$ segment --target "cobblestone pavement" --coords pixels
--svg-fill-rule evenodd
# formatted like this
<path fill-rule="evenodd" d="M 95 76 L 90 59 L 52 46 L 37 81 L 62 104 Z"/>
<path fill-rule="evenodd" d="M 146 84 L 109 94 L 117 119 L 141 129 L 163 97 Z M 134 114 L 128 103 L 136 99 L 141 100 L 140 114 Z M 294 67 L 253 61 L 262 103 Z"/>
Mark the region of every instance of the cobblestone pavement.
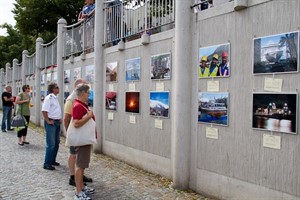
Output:
<path fill-rule="evenodd" d="M 68 148 L 64 146 L 64 138 L 62 138 L 57 160 L 61 165 L 57 167 L 54 171 L 45 170 L 42 168 L 44 159 L 45 149 L 45 135 L 43 129 L 31 125 L 27 138 L 30 144 L 22 146 L 17 144 L 18 140 L 15 131 L 0 132 L 0 199 L 9 200 L 68 200 L 73 199 L 75 192 L 75 187 L 69 185 L 68 182 L 69 177 L 67 164 Z M 164 199 L 162 200 L 181 199 L 195 199 L 208 200 L 208 199 L 190 191 L 181 191 L 173 189 L 170 181 L 162 177 L 149 173 L 103 155 L 96 154 L 92 154 L 90 168 L 86 170 L 86 175 L 93 178 L 93 183 L 87 184 L 96 190 L 95 194 L 89 196 L 93 199 L 106 200 L 118 199 L 119 200 L 134 200 L 138 199 L 143 200 Z"/>

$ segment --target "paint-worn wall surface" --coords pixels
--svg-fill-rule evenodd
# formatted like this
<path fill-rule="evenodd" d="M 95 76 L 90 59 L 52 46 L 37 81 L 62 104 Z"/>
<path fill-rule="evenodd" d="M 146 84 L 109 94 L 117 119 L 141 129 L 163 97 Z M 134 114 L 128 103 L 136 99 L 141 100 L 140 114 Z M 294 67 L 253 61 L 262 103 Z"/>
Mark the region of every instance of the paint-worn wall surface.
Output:
<path fill-rule="evenodd" d="M 199 123 L 191 141 L 198 141 L 193 143 L 194 151 L 192 159 L 192 174 L 196 174 L 197 179 L 191 177 L 191 187 L 202 192 L 226 199 L 238 198 L 249 199 L 261 198 L 266 199 L 285 199 L 294 196 L 300 196 L 300 181 L 299 176 L 300 162 L 300 150 L 299 127 L 297 135 L 275 132 L 273 134 L 281 137 L 281 149 L 263 148 L 263 134 L 271 134 L 269 132 L 252 129 L 252 108 L 253 92 L 264 92 L 265 78 L 272 78 L 273 74 L 263 75 L 253 75 L 253 39 L 255 38 L 290 32 L 299 31 L 300 23 L 300 0 L 285 1 L 281 0 L 265 1 L 248 0 L 248 8 L 238 11 L 234 11 L 234 2 L 224 4 L 220 7 L 211 8 L 198 14 L 197 23 L 194 33 L 198 36 L 194 40 L 198 45 L 192 45 L 198 57 L 193 59 L 196 66 L 199 59 L 199 48 L 226 43 L 230 43 L 230 62 L 231 74 L 229 78 L 214 78 L 219 81 L 220 92 L 229 92 L 229 121 L 228 126 L 212 126 L 218 129 L 218 139 L 206 139 L 206 128 L 211 126 L 207 124 Z M 297 73 L 277 74 L 273 77 L 283 80 L 282 93 L 298 93 L 300 86 L 300 75 Z M 199 91 L 207 91 L 207 83 L 212 79 L 198 79 L 197 83 Z M 194 109 L 199 105 L 194 102 Z"/>

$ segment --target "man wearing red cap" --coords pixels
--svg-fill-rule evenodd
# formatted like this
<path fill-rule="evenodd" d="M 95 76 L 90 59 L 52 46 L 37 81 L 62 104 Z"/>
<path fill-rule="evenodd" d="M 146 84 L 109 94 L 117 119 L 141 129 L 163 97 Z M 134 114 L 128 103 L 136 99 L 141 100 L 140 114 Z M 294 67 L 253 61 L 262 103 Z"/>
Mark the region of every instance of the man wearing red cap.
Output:
<path fill-rule="evenodd" d="M 229 76 L 229 69 L 228 58 L 228 54 L 227 52 L 223 52 L 222 55 L 222 63 L 219 65 L 218 76 Z"/>

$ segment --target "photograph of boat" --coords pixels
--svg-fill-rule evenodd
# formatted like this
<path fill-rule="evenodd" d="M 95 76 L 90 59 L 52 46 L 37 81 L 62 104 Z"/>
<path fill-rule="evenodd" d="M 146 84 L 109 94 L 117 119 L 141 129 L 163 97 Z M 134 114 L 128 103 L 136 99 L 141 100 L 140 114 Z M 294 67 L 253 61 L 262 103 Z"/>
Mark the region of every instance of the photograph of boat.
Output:
<path fill-rule="evenodd" d="M 217 124 L 224 125 L 228 125 L 228 99 L 229 93 L 215 93 L 203 92 L 199 92 L 198 95 L 198 122 L 212 123 Z"/>
<path fill-rule="evenodd" d="M 156 91 L 152 91 L 154 92 L 150 92 L 150 114 L 151 116 L 162 117 L 169 117 L 169 92 L 167 91 L 158 92 Z"/>
<path fill-rule="evenodd" d="M 253 72 L 254 74 L 275 73 L 287 73 L 298 72 L 299 55 L 298 57 L 299 47 L 299 32 L 290 32 L 287 33 L 258 38 L 254 39 L 254 57 Z"/>
<path fill-rule="evenodd" d="M 286 133 L 290 133 L 297 134 L 297 117 L 296 113 L 297 107 L 297 94 L 290 94 L 260 93 L 253 93 L 253 113 L 252 128 L 255 128 L 264 130 L 281 132 Z"/>

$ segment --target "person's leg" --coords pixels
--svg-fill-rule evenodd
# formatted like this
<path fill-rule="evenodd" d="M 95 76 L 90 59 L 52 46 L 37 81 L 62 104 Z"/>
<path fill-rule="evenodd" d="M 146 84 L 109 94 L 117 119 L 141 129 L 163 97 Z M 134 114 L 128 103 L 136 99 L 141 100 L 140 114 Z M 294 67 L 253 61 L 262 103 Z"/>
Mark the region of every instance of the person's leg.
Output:
<path fill-rule="evenodd" d="M 59 147 L 60 141 L 60 131 L 61 133 L 60 125 L 59 121 L 55 121 L 54 125 L 55 129 L 55 145 L 53 154 L 52 163 L 52 164 L 56 162 L 56 159 Z"/>
<path fill-rule="evenodd" d="M 1 127 L 2 131 L 6 131 L 6 124 L 7 118 L 7 114 L 9 110 L 9 107 L 5 106 L 4 105 L 2 109 L 3 109 L 2 125 Z"/>
<path fill-rule="evenodd" d="M 72 146 L 70 148 L 70 154 L 68 158 L 69 173 L 70 175 L 69 184 L 75 186 L 75 177 L 74 179 L 75 171 L 75 165 L 76 155 L 75 148 L 76 147 Z"/>
<path fill-rule="evenodd" d="M 79 194 L 82 190 L 84 186 L 83 183 L 83 177 L 84 169 L 77 166 L 75 168 L 75 176 L 76 190 L 76 194 Z"/>
<path fill-rule="evenodd" d="M 22 140 L 24 144 L 28 144 L 30 143 L 26 141 L 27 131 L 28 133 L 28 127 L 30 119 L 30 116 L 24 116 L 27 121 L 27 124 L 23 130 L 24 130 Z"/>
<path fill-rule="evenodd" d="M 22 138 L 23 136 L 23 130 L 25 129 L 22 129 L 17 132 L 18 142 L 19 145 L 24 145 Z"/>
<path fill-rule="evenodd" d="M 49 125 L 49 124 L 45 122 L 44 124 L 46 131 L 46 151 L 45 156 L 44 167 L 52 167 L 53 160 L 54 156 L 55 148 L 55 126 L 53 125 Z"/>
<path fill-rule="evenodd" d="M 11 130 L 11 123 L 12 111 L 12 107 L 8 107 L 7 118 L 7 130 Z"/>

